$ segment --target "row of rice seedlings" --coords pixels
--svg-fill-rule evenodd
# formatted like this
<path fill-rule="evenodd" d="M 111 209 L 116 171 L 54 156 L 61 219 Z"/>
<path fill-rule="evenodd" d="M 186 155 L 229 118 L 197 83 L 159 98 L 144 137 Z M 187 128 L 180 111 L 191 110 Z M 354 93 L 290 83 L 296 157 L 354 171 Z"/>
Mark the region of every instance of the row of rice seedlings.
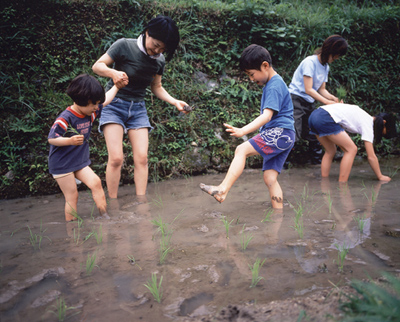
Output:
<path fill-rule="evenodd" d="M 30 233 L 30 237 L 29 238 L 30 242 L 34 249 L 34 250 L 39 249 L 40 249 L 42 240 L 43 238 L 47 238 L 51 243 L 51 239 L 47 236 L 44 236 L 44 232 L 48 229 L 42 229 L 42 220 L 41 220 L 39 232 L 39 234 L 34 234 L 29 226 L 27 226 Z"/>

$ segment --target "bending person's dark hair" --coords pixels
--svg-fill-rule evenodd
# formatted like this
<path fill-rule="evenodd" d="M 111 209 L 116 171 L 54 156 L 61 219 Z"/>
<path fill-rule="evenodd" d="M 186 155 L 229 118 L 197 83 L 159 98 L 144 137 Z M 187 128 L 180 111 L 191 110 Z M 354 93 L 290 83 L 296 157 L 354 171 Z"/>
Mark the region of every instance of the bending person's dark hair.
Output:
<path fill-rule="evenodd" d="M 90 100 L 94 104 L 98 102 L 103 103 L 105 100 L 105 92 L 103 87 L 98 80 L 94 77 L 90 75 L 86 74 L 82 74 L 73 79 L 68 87 L 66 92 L 77 105 L 82 106 L 87 106 Z"/>
<path fill-rule="evenodd" d="M 375 116 L 374 123 L 374 141 L 377 145 L 381 142 L 383 136 L 384 137 L 388 139 L 393 138 L 397 136 L 396 124 L 396 119 L 394 115 L 389 113 L 379 113 L 379 114 Z M 383 134 L 383 130 L 385 126 L 386 128 L 386 134 Z"/>
<path fill-rule="evenodd" d="M 165 54 L 166 52 L 166 60 L 169 61 L 172 57 L 174 53 L 178 46 L 180 39 L 179 30 L 174 20 L 167 16 L 159 15 L 148 23 L 143 32 L 145 39 L 145 32 L 147 31 L 150 37 L 154 38 L 164 43 L 166 47 Z"/>

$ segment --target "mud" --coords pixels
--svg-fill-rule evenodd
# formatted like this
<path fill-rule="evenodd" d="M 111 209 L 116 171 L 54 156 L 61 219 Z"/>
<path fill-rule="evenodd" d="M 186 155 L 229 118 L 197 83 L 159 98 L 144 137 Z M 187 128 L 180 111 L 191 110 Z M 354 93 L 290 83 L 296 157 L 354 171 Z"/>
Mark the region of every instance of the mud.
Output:
<path fill-rule="evenodd" d="M 327 321 L 332 317 L 340 317 L 338 301 L 342 293 L 332 285 L 348 290 L 348 282 L 353 279 L 377 278 L 383 270 L 397 275 L 400 271 L 400 202 L 398 195 L 400 184 L 399 159 L 390 159 L 381 162 L 383 173 L 394 176 L 389 184 L 379 184 L 366 162 L 356 161 L 348 185 L 337 184 L 339 164 L 333 164 L 330 180 L 321 180 L 318 166 L 284 170 L 278 178 L 284 192 L 284 211 L 272 211 L 260 170 L 246 170 L 236 183 L 222 204 L 200 190 L 199 182 L 216 185 L 222 181 L 223 173 L 184 179 L 150 183 L 146 200 L 135 198 L 133 186 L 121 186 L 120 198 L 109 202 L 110 220 L 100 219 L 94 209 L 93 200 L 88 192 L 81 192 L 77 211 L 83 220 L 83 224 L 63 222 L 63 194 L 41 197 L 0 201 L 1 220 L 0 239 L 0 321 L 57 321 L 57 298 L 66 302 L 68 321 L 295 321 L 305 315 L 309 321 Z M 162 300 L 159 304 L 144 285 L 151 279 L 153 273 L 162 281 Z M 250 268 L 258 258 L 265 261 L 259 272 L 261 279 L 255 287 L 250 287 L 252 276 Z M 294 229 L 296 211 L 302 213 L 303 237 Z M 161 240 L 169 241 L 165 260 L 160 264 Z M 344 246 L 349 249 L 341 268 L 337 249 Z M 95 264 L 90 272 L 86 271 L 87 260 L 95 253 Z M 155 222 L 165 224 L 167 239 L 163 238 Z M 251 237 L 246 249 L 241 244 Z M 227 230 L 222 219 L 231 224 Z"/>

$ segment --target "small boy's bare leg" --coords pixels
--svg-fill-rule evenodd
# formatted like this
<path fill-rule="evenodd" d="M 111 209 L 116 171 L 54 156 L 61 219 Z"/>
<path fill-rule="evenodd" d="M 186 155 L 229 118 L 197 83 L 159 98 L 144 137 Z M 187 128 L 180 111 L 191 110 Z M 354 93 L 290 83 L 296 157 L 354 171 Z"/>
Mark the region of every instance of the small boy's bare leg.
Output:
<path fill-rule="evenodd" d="M 264 181 L 267 186 L 268 187 L 271 200 L 272 207 L 275 209 L 282 209 L 283 207 L 283 193 L 281 188 L 277 180 L 278 174 L 278 172 L 274 170 L 268 170 L 264 171 Z"/>
<path fill-rule="evenodd" d="M 200 189 L 212 196 L 220 203 L 222 203 L 225 199 L 227 194 L 221 186 L 215 186 L 207 185 L 203 183 L 200 183 Z"/>

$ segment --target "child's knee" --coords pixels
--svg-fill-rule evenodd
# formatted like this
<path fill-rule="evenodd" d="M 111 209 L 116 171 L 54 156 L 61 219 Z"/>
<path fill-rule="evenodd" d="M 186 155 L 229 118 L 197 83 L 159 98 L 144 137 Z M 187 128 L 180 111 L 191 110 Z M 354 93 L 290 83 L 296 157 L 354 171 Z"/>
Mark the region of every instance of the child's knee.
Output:
<path fill-rule="evenodd" d="M 111 167 L 116 168 L 118 168 L 122 166 L 123 162 L 123 156 L 119 156 L 117 157 L 113 157 L 109 159 L 108 163 Z"/>

